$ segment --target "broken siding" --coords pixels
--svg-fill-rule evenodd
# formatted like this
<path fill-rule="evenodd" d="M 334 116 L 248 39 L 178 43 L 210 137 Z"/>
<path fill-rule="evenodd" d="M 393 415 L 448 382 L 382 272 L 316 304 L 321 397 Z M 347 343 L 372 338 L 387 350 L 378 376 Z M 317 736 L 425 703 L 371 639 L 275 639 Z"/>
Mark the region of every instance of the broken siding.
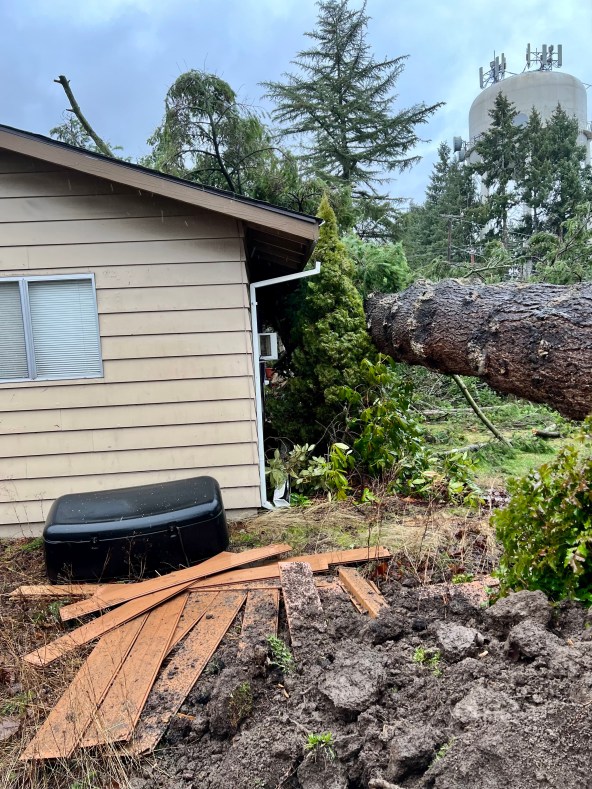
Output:
<path fill-rule="evenodd" d="M 258 507 L 258 476 L 249 310 L 242 240 L 235 220 L 170 201 L 10 153 L 0 151 L 0 277 L 95 273 L 104 373 L 104 378 L 0 384 L 0 533 L 39 530 L 55 497 L 68 493 L 166 481 L 210 473 L 222 486 L 225 505 L 228 509 Z"/>

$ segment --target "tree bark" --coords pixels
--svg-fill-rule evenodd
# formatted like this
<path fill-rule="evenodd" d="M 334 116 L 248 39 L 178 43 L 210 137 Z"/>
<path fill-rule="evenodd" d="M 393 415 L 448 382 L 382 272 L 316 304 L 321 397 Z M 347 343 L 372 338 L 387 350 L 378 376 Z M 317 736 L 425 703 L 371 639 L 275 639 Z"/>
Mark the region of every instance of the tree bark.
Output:
<path fill-rule="evenodd" d="M 498 392 L 513 394 L 535 402 L 547 403 L 569 419 L 582 420 L 592 411 L 592 283 L 569 286 L 545 284 L 504 284 L 491 285 L 446 280 L 436 283 L 419 281 L 400 294 L 371 294 L 366 303 L 368 329 L 374 343 L 381 352 L 407 364 L 424 366 L 444 373 L 479 377 Z"/>

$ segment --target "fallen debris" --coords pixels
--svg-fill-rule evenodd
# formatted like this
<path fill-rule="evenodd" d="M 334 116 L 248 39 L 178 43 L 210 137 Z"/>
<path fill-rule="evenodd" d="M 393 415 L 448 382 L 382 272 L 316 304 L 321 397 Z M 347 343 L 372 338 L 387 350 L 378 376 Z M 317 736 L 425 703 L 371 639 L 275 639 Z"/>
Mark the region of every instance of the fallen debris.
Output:
<path fill-rule="evenodd" d="M 386 601 L 376 586 L 363 578 L 357 570 L 353 568 L 346 568 L 340 567 L 338 571 L 339 579 L 346 590 L 361 607 L 369 613 L 370 617 L 376 618 L 382 609 L 389 606 Z"/>
<path fill-rule="evenodd" d="M 127 753 L 142 754 L 153 750 L 246 601 L 238 652 L 244 661 L 267 649 L 267 638 L 277 634 L 280 590 L 284 599 L 293 648 L 297 651 L 327 631 L 318 588 L 329 594 L 342 589 L 333 575 L 314 580 L 313 572 L 328 572 L 330 566 L 350 562 L 385 561 L 391 554 L 382 547 L 314 554 L 248 568 L 237 568 L 290 551 L 290 545 L 277 545 L 235 553 L 224 552 L 197 566 L 139 583 L 96 585 L 94 594 L 89 595 L 89 585 L 55 585 L 49 595 L 46 587 L 23 587 L 16 592 L 25 597 L 72 595 L 75 588 L 89 598 L 64 609 L 66 619 L 100 610 L 105 606 L 118 606 L 23 657 L 27 662 L 41 667 L 96 639 L 101 639 L 22 755 L 20 760 L 69 758 L 77 747 L 122 743 Z M 378 591 L 360 577 L 356 582 L 380 610 L 385 604 Z"/>

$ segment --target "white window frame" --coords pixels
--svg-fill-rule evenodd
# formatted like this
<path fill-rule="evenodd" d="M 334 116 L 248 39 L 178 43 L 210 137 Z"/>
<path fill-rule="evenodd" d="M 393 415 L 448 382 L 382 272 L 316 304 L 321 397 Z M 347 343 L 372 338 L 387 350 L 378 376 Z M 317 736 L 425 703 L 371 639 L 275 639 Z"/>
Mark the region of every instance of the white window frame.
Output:
<path fill-rule="evenodd" d="M 17 276 L 0 277 L 0 284 L 7 282 L 19 282 L 21 309 L 24 328 L 26 354 L 30 376 L 25 378 L 0 378 L 0 384 L 12 384 L 26 382 L 61 380 L 79 380 L 104 377 L 104 371 L 98 313 L 95 278 L 93 272 L 80 274 L 31 276 L 15 277 Z M 52 281 L 91 280 L 97 336 L 99 342 L 100 372 L 95 374 L 71 376 L 72 375 L 37 376 L 32 330 L 27 282 Z"/>

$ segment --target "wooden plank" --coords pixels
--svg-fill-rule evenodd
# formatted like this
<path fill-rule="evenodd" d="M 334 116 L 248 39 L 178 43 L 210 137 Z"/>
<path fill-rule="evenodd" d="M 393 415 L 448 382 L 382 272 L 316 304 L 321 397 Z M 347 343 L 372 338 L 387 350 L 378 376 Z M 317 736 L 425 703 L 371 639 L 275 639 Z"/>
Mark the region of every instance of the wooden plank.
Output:
<path fill-rule="evenodd" d="M 372 585 L 365 580 L 355 568 L 350 568 L 340 567 L 338 570 L 339 579 L 352 598 L 369 614 L 371 618 L 376 618 L 383 609 L 389 607 L 387 602 L 380 592 Z"/>
<path fill-rule="evenodd" d="M 184 593 L 157 607 L 150 612 L 139 634 L 109 689 L 98 708 L 96 715 L 83 736 L 80 745 L 86 747 L 103 744 L 107 744 L 129 739 L 137 722 L 175 632 L 188 595 Z"/>
<path fill-rule="evenodd" d="M 326 632 L 326 622 L 318 591 L 314 583 L 311 565 L 305 562 L 279 562 L 279 568 L 284 601 L 293 651 L 297 657 L 302 655 L 305 647 L 313 648 L 319 646 L 320 642 Z"/>
<path fill-rule="evenodd" d="M 157 679 L 147 702 L 131 743 L 126 749 L 128 753 L 140 754 L 152 751 L 158 743 L 170 720 L 177 712 L 215 651 L 240 609 L 246 597 L 245 592 L 225 592 L 220 595 L 208 611 L 208 618 L 202 618 L 179 646 L 176 654 Z"/>
<path fill-rule="evenodd" d="M 267 637 L 277 635 L 279 604 L 279 589 L 260 589 L 249 591 L 243 616 L 241 635 L 238 648 L 240 653 L 245 653 L 250 658 L 257 647 L 267 647 Z"/>
<path fill-rule="evenodd" d="M 126 601 L 135 600 L 149 594 L 187 583 L 191 584 L 210 575 L 220 574 L 231 568 L 243 566 L 291 551 L 290 545 L 284 544 L 274 545 L 251 549 L 237 553 L 222 552 L 200 564 L 141 582 L 125 584 L 109 584 L 102 587 L 98 596 L 61 609 L 60 614 L 63 621 L 94 611 Z M 98 606 L 91 609 L 91 605 Z"/>
<path fill-rule="evenodd" d="M 187 635 L 206 613 L 214 603 L 218 597 L 218 591 L 197 593 L 189 593 L 187 601 L 183 610 L 175 631 L 171 639 L 167 652 L 167 657 Z"/>
<path fill-rule="evenodd" d="M 351 563 L 357 563 L 387 560 L 391 558 L 391 553 L 386 547 L 382 546 L 369 546 L 371 547 L 344 550 L 331 552 L 328 560 L 330 565 L 335 565 Z"/>
<path fill-rule="evenodd" d="M 48 584 L 44 585 L 23 585 L 13 590 L 9 595 L 10 598 L 22 597 L 29 598 L 59 598 L 72 596 L 81 597 L 90 597 L 97 593 L 98 589 L 98 584 Z"/>
<path fill-rule="evenodd" d="M 99 704 L 107 692 L 114 678 L 132 646 L 147 617 L 143 615 L 136 618 L 112 632 L 103 636 L 82 666 L 66 690 L 21 756 L 21 760 L 35 759 L 68 758 L 73 752 L 91 721 Z"/>
<path fill-rule="evenodd" d="M 108 313 L 128 313 L 132 303 L 139 312 L 158 312 L 162 310 L 221 309 L 246 308 L 248 304 L 248 290 L 245 283 L 241 285 L 200 285 L 181 287 L 170 286 L 165 288 L 149 287 L 102 289 L 97 291 L 98 310 L 100 315 Z"/>
<path fill-rule="evenodd" d="M 100 637 L 148 611 L 172 597 L 184 591 L 183 586 L 166 589 L 129 602 L 52 641 L 44 646 L 25 655 L 23 659 L 32 665 L 45 666 L 78 648 Z"/>

